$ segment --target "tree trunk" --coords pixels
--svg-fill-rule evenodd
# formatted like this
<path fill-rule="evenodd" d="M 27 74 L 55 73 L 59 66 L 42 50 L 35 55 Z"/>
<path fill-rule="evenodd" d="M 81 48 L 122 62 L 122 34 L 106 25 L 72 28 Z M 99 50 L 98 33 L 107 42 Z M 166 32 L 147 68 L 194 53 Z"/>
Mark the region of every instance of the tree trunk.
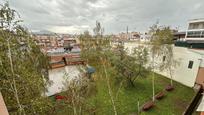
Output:
<path fill-rule="evenodd" d="M 132 88 L 133 86 L 134 88 L 134 81 L 130 78 L 128 78 L 128 81 Z"/>
<path fill-rule="evenodd" d="M 108 89 L 111 100 L 114 112 L 115 115 L 117 115 L 117 112 L 115 104 L 112 93 L 110 84 L 109 79 L 107 73 L 107 71 L 105 67 L 104 61 L 103 61 L 101 57 L 101 62 L 102 60 L 104 70 L 107 83 L 108 87 Z"/>
<path fill-rule="evenodd" d="M 25 115 L 24 109 L 23 108 L 20 102 L 18 95 L 18 93 L 16 85 L 15 77 L 13 65 L 12 57 L 10 45 L 9 38 L 7 41 L 8 51 L 8 55 L 10 63 L 11 72 L 13 77 L 12 82 L 13 83 L 14 95 L 16 99 L 20 112 L 21 115 L 21 111 L 23 115 Z M 12 84 L 11 85 L 12 87 Z"/>
<path fill-rule="evenodd" d="M 155 100 L 155 96 L 154 98 L 155 92 L 154 79 L 155 75 L 154 66 L 154 54 L 153 57 L 153 70 L 152 83 L 152 97 L 153 103 Z"/>
<path fill-rule="evenodd" d="M 171 80 L 171 86 L 173 86 L 173 81 L 172 70 L 170 66 L 169 68 L 169 72 Z"/>

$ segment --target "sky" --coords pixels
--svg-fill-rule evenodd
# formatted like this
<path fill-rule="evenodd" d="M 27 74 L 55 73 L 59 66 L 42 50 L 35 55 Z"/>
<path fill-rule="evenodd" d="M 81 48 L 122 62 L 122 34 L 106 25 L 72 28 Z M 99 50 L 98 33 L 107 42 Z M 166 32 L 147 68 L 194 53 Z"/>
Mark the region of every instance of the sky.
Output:
<path fill-rule="evenodd" d="M 34 31 L 46 30 L 58 33 L 68 33 L 73 34 L 78 33 L 82 33 L 86 30 L 92 31 L 95 26 L 96 20 L 101 23 L 105 30 L 105 34 L 115 34 L 121 32 L 125 32 L 128 25 L 129 31 L 134 31 L 143 32 L 148 31 L 149 27 L 159 21 L 160 25 L 170 26 L 173 28 L 179 28 L 179 31 L 186 30 L 188 20 L 198 18 L 204 18 L 204 0 L 9 0 L 10 7 L 18 11 L 21 17 L 24 21 L 23 23 L 29 30 Z M 6 0 L 0 0 L 0 3 L 2 3 Z"/>

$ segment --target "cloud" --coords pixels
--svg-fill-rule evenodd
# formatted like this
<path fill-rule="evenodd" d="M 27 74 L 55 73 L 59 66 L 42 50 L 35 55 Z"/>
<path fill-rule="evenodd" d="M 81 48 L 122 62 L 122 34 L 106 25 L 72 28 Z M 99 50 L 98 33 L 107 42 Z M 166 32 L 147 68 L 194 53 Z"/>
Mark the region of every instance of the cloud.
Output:
<path fill-rule="evenodd" d="M 95 25 L 95 21 L 97 20 L 101 22 L 105 29 L 105 33 L 117 33 L 125 30 L 128 25 L 131 31 L 147 31 L 149 26 L 153 25 L 158 19 L 162 25 L 170 25 L 173 27 L 179 26 L 183 30 L 185 30 L 187 25 L 187 20 L 195 18 L 204 18 L 204 0 L 141 0 L 28 0 L 10 0 L 10 4 L 12 8 L 16 9 L 21 15 L 21 16 L 24 21 L 25 26 L 32 30 L 51 30 L 57 32 L 66 32 L 75 33 L 84 31 L 86 29 L 92 31 L 92 29 Z"/>

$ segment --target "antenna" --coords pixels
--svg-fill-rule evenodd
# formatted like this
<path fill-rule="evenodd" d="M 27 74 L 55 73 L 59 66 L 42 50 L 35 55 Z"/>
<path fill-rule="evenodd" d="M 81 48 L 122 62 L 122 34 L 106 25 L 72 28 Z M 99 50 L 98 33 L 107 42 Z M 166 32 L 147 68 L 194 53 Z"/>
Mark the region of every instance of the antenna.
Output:
<path fill-rule="evenodd" d="M 128 32 L 128 25 L 127 28 L 127 39 L 129 39 Z"/>

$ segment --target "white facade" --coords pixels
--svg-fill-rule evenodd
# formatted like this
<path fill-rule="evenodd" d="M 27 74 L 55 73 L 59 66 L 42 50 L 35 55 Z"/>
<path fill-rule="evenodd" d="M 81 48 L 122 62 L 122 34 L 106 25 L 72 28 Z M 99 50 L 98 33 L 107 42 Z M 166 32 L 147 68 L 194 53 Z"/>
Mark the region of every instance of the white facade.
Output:
<path fill-rule="evenodd" d="M 185 40 L 188 41 L 196 41 L 194 40 L 199 41 L 203 41 L 204 39 L 204 19 L 193 19 L 195 20 L 190 20 L 188 23 L 188 30 L 186 31 L 186 35 Z"/>
<path fill-rule="evenodd" d="M 197 50 L 190 49 L 179 47 L 175 47 L 173 46 L 174 57 L 179 63 L 177 67 L 173 69 L 173 80 L 174 80 L 181 83 L 181 84 L 185 85 L 189 87 L 193 87 L 195 83 L 198 72 L 199 67 L 204 66 L 204 58 L 203 53 L 204 55 L 204 50 L 197 51 Z M 139 46 L 140 45 L 147 47 L 151 48 L 150 47 L 149 45 L 134 43 L 124 43 L 124 46 L 127 50 L 130 55 L 132 53 L 132 49 Z M 170 78 L 170 75 L 168 71 L 164 71 L 162 72 L 158 69 L 157 68 L 156 72 L 169 78 Z M 189 64 L 189 61 L 193 61 L 193 64 L 192 68 L 188 68 Z M 157 59 L 159 60 L 155 60 L 155 63 L 161 62 L 162 59 Z M 151 59 L 152 58 L 148 59 L 151 60 Z M 148 62 L 151 63 L 151 62 L 152 61 Z"/>
<path fill-rule="evenodd" d="M 149 34 L 145 33 L 143 34 L 141 34 L 140 39 L 141 42 L 149 42 L 151 38 L 151 36 Z"/>
<path fill-rule="evenodd" d="M 48 87 L 48 93 L 47 91 L 46 96 L 50 96 L 61 92 L 65 90 L 65 86 L 64 84 L 68 79 L 68 81 L 76 79 L 78 79 L 79 74 L 80 76 L 80 71 L 78 67 L 79 66 L 65 66 L 67 67 L 60 68 L 49 70 L 49 80 L 53 81 L 52 82 L 51 86 Z M 69 76 L 65 76 L 65 73 L 69 74 L 67 75 Z"/>
<path fill-rule="evenodd" d="M 192 87 L 195 85 L 196 79 L 198 73 L 199 67 L 201 63 L 201 55 L 198 54 L 189 50 L 186 48 L 178 47 L 174 47 L 173 49 L 175 61 L 176 59 L 179 63 L 178 65 L 174 70 L 173 75 L 173 79 L 176 81 L 181 83 L 187 86 Z M 165 76 L 170 78 L 169 72 L 164 72 L 156 71 L 159 73 Z M 193 61 L 193 65 L 192 68 L 188 68 L 189 64 L 189 61 Z"/>

